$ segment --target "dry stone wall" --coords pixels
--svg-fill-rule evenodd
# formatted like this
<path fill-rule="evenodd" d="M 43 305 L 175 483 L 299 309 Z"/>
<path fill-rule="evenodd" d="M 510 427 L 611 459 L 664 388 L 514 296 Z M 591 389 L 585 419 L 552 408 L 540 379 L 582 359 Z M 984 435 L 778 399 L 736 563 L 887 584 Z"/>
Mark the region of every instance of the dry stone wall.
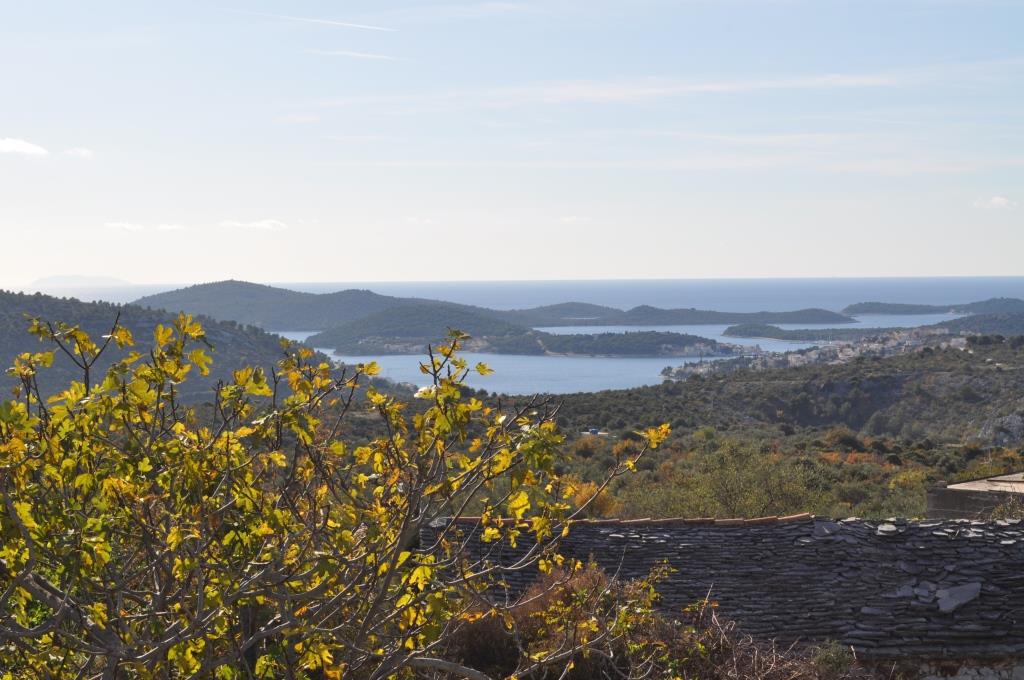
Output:
<path fill-rule="evenodd" d="M 799 516 L 753 520 L 604 520 L 575 523 L 562 546 L 563 555 L 584 560 L 592 558 L 608 573 L 626 579 L 644 576 L 657 564 L 665 561 L 677 571 L 660 588 L 663 608 L 670 613 L 711 595 L 721 615 L 736 621 L 745 633 L 786 643 L 815 643 L 831 639 L 853 647 L 862 659 L 993 659 L 1024 658 L 1024 528 L 1019 521 L 902 521 L 831 520 Z M 535 570 L 514 575 L 510 589 L 520 591 L 536 578 Z M 523 549 L 502 548 L 493 559 L 510 560 Z M 473 550 L 493 552 L 495 545 L 470 541 Z M 479 528 L 469 519 L 462 529 L 471 534 Z M 428 540 L 435 530 L 426 528 L 423 540 Z"/>

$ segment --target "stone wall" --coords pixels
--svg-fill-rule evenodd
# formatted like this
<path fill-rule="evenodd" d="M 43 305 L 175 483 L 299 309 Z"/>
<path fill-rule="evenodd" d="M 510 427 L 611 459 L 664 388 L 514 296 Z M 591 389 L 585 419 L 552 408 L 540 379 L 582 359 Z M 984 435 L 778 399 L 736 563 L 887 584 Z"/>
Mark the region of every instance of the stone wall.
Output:
<path fill-rule="evenodd" d="M 670 613 L 710 595 L 721 615 L 736 621 L 745 633 L 786 643 L 816 643 L 831 639 L 852 647 L 863 659 L 1024 659 L 1024 528 L 1018 521 L 978 522 L 967 521 L 877 522 L 853 519 L 839 521 L 802 517 L 749 520 L 693 520 L 587 521 L 574 524 L 561 549 L 567 557 L 596 560 L 606 572 L 625 579 L 643 576 L 659 562 L 668 562 L 677 571 L 660 589 L 664 609 Z M 510 578 L 512 591 L 520 591 L 536 578 L 536 570 L 528 570 Z M 522 552 L 505 546 L 492 559 L 507 560 Z M 496 546 L 470 541 L 471 549 L 482 555 Z M 471 535 L 479 529 L 472 519 L 460 525 Z M 429 540 L 436 530 L 427 528 L 422 539 Z"/>

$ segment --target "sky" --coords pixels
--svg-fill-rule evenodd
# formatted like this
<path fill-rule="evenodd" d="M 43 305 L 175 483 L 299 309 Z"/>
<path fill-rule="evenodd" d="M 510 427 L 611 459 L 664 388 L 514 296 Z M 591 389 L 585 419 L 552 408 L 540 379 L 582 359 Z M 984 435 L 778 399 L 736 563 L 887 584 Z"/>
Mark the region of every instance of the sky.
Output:
<path fill-rule="evenodd" d="M 389 281 L 848 276 L 1024 275 L 1024 2 L 1005 0 L 242 0 L 112 1 L 0 0 L 0 231 L 5 255 L 0 285 L 13 287 L 51 276 L 111 277 L 137 283 L 193 282 L 237 278 L 258 281 Z"/>

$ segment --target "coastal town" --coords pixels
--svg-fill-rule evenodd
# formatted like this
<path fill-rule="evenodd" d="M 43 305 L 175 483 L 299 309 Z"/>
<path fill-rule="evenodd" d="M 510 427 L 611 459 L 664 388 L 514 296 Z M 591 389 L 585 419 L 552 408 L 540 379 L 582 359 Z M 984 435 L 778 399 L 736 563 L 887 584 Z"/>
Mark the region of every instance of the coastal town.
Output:
<path fill-rule="evenodd" d="M 684 380 L 692 376 L 703 376 L 732 373 L 743 370 L 755 371 L 790 368 L 818 364 L 839 364 L 851 362 L 859 358 L 880 358 L 932 349 L 942 349 L 951 348 L 969 351 L 969 335 L 951 334 L 948 329 L 937 327 L 920 327 L 904 329 L 893 329 L 879 334 L 851 340 L 836 340 L 817 346 L 784 352 L 762 350 L 759 346 L 747 347 L 744 356 L 725 359 L 712 359 L 665 368 L 661 374 L 665 380 Z"/>

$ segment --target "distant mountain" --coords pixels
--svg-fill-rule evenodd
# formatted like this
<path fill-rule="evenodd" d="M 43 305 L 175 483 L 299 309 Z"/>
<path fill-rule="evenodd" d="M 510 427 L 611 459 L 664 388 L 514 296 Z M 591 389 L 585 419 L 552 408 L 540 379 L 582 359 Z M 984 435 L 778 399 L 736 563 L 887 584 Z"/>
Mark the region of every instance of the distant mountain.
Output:
<path fill-rule="evenodd" d="M 51 348 L 27 333 L 28 322 L 25 316 L 37 316 L 53 322 L 62 321 L 80 326 L 95 339 L 107 333 L 120 311 L 120 323 L 134 334 L 137 349 L 144 351 L 153 342 L 153 330 L 157 324 L 171 325 L 177 314 L 129 305 L 121 306 L 105 303 L 87 303 L 71 298 L 61 298 L 40 294 L 25 294 L 0 291 L 0 363 L 5 369 L 17 354 L 28 351 L 41 351 Z M 209 398 L 217 381 L 230 379 L 233 370 L 246 365 L 272 367 L 281 356 L 280 338 L 253 327 L 240 325 L 234 322 L 200 318 L 213 349 L 210 353 L 214 360 L 209 377 L 190 374 L 182 396 L 192 399 Z M 81 380 L 81 374 L 68 358 L 58 352 L 53 367 L 43 372 L 40 382 L 45 392 L 56 391 L 72 380 Z M 112 345 L 94 378 L 99 379 L 106 368 L 120 354 Z M 5 398 L 9 389 L 16 383 L 0 370 L 0 399 Z"/>
<path fill-rule="evenodd" d="M 784 312 L 734 313 L 692 309 L 662 309 L 644 305 L 625 311 L 610 307 L 585 303 L 571 302 L 519 310 L 501 310 L 416 298 L 402 298 L 382 295 L 366 290 L 349 290 L 323 294 L 304 293 L 270 286 L 239 281 L 225 281 L 198 285 L 140 298 L 133 304 L 172 311 L 185 311 L 223 320 L 231 320 L 277 331 L 324 331 L 398 307 L 405 315 L 416 305 L 436 313 L 439 309 L 454 315 L 456 310 L 473 315 L 486 316 L 512 324 L 524 326 L 725 324 L 746 323 L 851 323 L 852 319 L 837 313 L 821 309 L 808 309 Z"/>
<path fill-rule="evenodd" d="M 336 326 L 370 315 L 401 303 L 404 299 L 381 295 L 367 290 L 347 290 L 323 294 L 306 293 L 259 284 L 230 280 L 219 282 L 201 284 L 140 298 L 133 303 L 140 306 L 171 311 L 184 311 L 221 320 L 229 320 L 278 331 L 316 331 Z"/>
<path fill-rule="evenodd" d="M 969 315 L 974 314 L 1019 314 L 1024 313 L 1024 300 L 1013 298 L 993 298 L 986 300 L 963 304 L 938 305 L 871 302 L 856 303 L 845 308 L 842 313 L 849 315 L 876 314 L 899 315 L 941 314 L 948 313 Z"/>

